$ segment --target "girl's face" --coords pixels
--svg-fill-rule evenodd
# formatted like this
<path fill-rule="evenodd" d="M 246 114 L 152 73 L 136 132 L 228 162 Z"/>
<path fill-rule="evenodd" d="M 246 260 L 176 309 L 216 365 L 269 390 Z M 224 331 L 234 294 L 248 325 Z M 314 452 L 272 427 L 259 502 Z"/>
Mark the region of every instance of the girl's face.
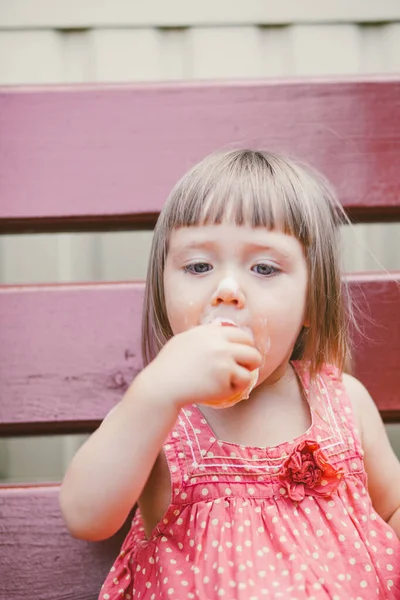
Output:
<path fill-rule="evenodd" d="M 177 334 L 201 324 L 207 323 L 219 318 L 229 320 L 253 333 L 256 346 L 265 358 L 260 370 L 259 383 L 285 369 L 300 331 L 305 323 L 308 275 L 302 244 L 294 237 L 281 232 L 247 226 L 238 226 L 229 222 L 218 225 L 211 225 L 183 228 L 171 232 L 169 250 L 165 266 L 164 281 L 167 314 L 173 333 Z"/>

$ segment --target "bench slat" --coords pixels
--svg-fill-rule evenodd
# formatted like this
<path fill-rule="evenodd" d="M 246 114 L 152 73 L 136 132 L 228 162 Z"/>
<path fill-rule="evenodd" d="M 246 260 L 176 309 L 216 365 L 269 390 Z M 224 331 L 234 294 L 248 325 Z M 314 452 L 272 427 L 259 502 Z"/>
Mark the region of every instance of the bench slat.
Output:
<path fill-rule="evenodd" d="M 118 554 L 124 535 L 124 530 L 106 542 L 90 543 L 73 539 L 67 531 L 60 514 L 58 499 L 58 486 L 30 488 L 0 488 L 0 575 L 1 597 L 5 599 L 24 600 L 28 598 L 42 600 L 97 600 L 100 588 L 113 562 Z"/>
<path fill-rule="evenodd" d="M 104 416 L 120 398 L 141 367 L 140 348 L 141 313 L 144 287 L 142 283 L 122 284 L 67 285 L 66 286 L 6 287 L 0 290 L 0 432 L 7 434 L 54 431 L 58 432 L 69 431 L 74 432 L 92 430 L 96 422 Z M 5 431 L 1 424 L 9 424 Z"/>
<path fill-rule="evenodd" d="M 400 147 L 400 78 L 368 80 L 271 82 L 160 85 L 81 88 L 0 89 L 0 176 L 1 186 L 0 231 L 43 231 L 137 227 L 151 227 L 173 184 L 190 166 L 215 149 L 230 146 L 262 146 L 300 156 L 322 170 L 335 183 L 342 201 L 359 220 L 400 219 L 400 171 L 397 166 Z"/>
<path fill-rule="evenodd" d="M 0 433 L 6 435 L 23 433 L 91 431 L 119 399 L 141 367 L 140 346 L 140 326 L 143 295 L 143 283 L 126 284 L 76 285 L 67 286 L 9 287 L 0 289 Z M 398 357 L 400 353 L 400 272 L 392 277 L 388 275 L 357 275 L 350 277 L 353 292 L 367 316 L 360 322 L 366 338 L 355 335 L 355 372 L 370 390 L 378 406 L 388 420 L 400 416 Z M 365 310 L 365 302 L 370 303 L 370 310 Z"/>

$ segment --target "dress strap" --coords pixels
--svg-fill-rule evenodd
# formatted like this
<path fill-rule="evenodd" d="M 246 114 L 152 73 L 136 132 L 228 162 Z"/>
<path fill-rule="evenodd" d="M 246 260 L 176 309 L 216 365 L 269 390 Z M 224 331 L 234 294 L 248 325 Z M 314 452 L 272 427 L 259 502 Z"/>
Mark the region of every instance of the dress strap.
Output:
<path fill-rule="evenodd" d="M 163 447 L 170 471 L 171 482 L 176 494 L 178 494 L 193 472 L 202 462 L 203 457 L 206 456 L 208 449 L 215 443 L 215 438 L 209 437 L 208 432 L 207 423 L 198 410 L 194 407 L 189 406 L 182 409 L 179 414 L 175 425 L 169 434 Z"/>
<path fill-rule="evenodd" d="M 315 379 L 311 380 L 307 366 L 301 363 L 294 363 L 295 368 L 303 384 L 310 407 L 314 414 L 317 430 L 320 430 L 321 439 L 318 440 L 323 450 L 329 455 L 347 455 L 351 454 L 361 456 L 363 454 L 359 432 L 356 423 L 352 404 L 344 386 L 342 373 L 337 367 L 330 365 L 325 365 Z"/>

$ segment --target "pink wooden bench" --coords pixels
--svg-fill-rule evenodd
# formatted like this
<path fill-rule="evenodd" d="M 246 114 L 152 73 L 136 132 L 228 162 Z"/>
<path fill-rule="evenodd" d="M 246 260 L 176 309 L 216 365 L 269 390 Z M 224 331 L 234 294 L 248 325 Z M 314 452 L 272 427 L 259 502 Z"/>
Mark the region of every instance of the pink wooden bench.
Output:
<path fill-rule="evenodd" d="M 0 229 L 2 233 L 151 228 L 174 181 L 197 160 L 218 148 L 229 146 L 258 146 L 290 152 L 318 166 L 335 184 L 343 202 L 355 220 L 367 222 L 400 220 L 400 79 L 318 81 L 129 87 L 0 89 Z M 11 286 L 0 289 L 0 432 L 1 436 L 92 431 L 118 399 L 141 366 L 139 343 L 143 282 L 108 284 Z M 0 596 L 6 600 L 94 599 L 118 549 L 122 537 L 95 544 L 73 540 L 64 527 L 58 507 L 58 485 L 21 485 L 0 488 Z M 362 324 L 367 337 L 356 336 L 355 373 L 370 389 L 386 421 L 400 421 L 400 273 L 350 276 L 353 291 L 369 314 Z"/>

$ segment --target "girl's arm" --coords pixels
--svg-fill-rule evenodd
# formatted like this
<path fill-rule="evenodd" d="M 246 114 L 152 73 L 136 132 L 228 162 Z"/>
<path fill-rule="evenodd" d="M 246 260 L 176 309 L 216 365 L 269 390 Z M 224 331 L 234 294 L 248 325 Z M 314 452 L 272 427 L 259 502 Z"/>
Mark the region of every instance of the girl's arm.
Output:
<path fill-rule="evenodd" d="M 346 390 L 353 404 L 360 431 L 364 455 L 365 468 L 368 478 L 368 487 L 374 508 L 381 517 L 395 530 L 396 534 L 400 539 L 400 464 L 390 444 L 385 428 L 378 410 L 373 400 L 363 385 L 357 380 L 349 375 L 344 375 L 343 378 Z"/>
<path fill-rule="evenodd" d="M 251 380 L 251 371 L 260 367 L 261 357 L 250 335 L 239 328 L 202 325 L 175 336 L 166 344 L 154 360 L 137 377 L 121 401 L 76 454 L 62 484 L 60 499 L 62 512 L 67 525 L 74 536 L 89 540 L 100 540 L 111 536 L 121 527 L 143 490 L 164 442 L 177 419 L 180 408 L 186 404 L 204 401 L 216 402 L 225 400 L 234 394 L 247 388 Z"/>
<path fill-rule="evenodd" d="M 80 449 L 73 459 L 62 484 L 60 498 L 61 509 L 68 528 L 75 537 L 95 541 L 110 537 L 122 526 L 141 493 L 166 437 L 176 421 L 179 409 L 172 403 L 168 402 L 151 379 L 151 371 L 145 369 L 136 378 L 121 401 Z"/>

